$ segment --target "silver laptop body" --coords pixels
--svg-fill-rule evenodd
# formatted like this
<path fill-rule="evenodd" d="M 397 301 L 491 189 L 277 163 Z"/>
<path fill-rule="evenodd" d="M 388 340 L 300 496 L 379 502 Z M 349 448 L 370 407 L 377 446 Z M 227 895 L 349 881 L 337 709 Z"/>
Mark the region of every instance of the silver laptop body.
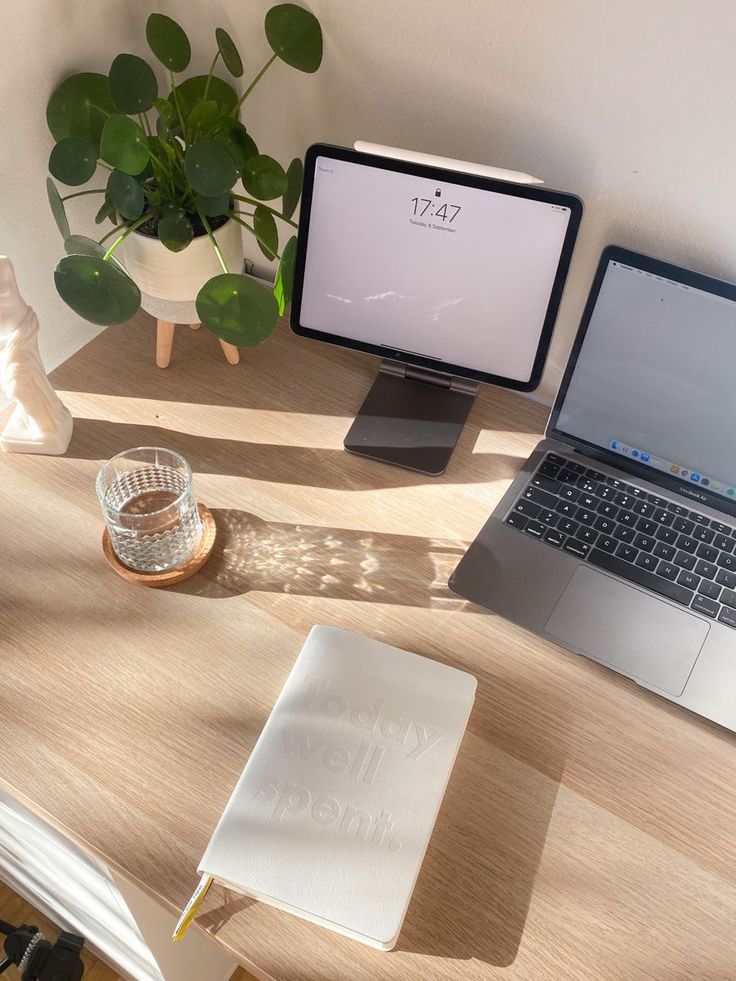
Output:
<path fill-rule="evenodd" d="M 611 245 L 603 252 L 576 341 L 542 442 L 525 463 L 450 579 L 453 591 L 574 652 L 608 666 L 649 689 L 728 728 L 736 730 L 736 324 L 736 287 Z"/>

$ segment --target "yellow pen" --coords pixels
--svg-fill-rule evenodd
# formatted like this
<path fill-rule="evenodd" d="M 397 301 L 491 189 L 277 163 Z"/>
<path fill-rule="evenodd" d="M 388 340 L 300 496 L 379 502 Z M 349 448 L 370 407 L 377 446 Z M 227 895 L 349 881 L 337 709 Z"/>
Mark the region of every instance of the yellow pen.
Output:
<path fill-rule="evenodd" d="M 179 941 L 183 938 L 192 922 L 196 916 L 202 902 L 214 880 L 213 876 L 204 874 L 190 899 L 184 908 L 174 930 L 171 940 L 175 941 Z"/>

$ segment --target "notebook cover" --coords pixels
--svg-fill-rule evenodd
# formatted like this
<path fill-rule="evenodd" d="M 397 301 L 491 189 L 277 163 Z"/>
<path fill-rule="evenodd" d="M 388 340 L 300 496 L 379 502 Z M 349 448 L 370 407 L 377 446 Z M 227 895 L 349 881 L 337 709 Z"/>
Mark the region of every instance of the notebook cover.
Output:
<path fill-rule="evenodd" d="M 396 943 L 474 699 L 477 680 L 465 672 L 341 629 L 316 625 L 311 631 L 234 790 L 198 868 L 251 896 L 377 947 L 388 950 Z"/>

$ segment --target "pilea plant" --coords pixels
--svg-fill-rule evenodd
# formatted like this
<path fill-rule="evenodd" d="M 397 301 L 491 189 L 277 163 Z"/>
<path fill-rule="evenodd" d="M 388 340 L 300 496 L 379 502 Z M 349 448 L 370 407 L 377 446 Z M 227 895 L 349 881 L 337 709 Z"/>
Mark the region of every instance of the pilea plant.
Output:
<path fill-rule="evenodd" d="M 278 221 L 296 229 L 293 217 L 301 192 L 303 170 L 301 160 L 295 158 L 286 170 L 270 156 L 261 153 L 239 117 L 242 104 L 277 58 L 302 72 L 315 73 L 322 59 L 322 32 L 313 13 L 288 2 L 271 8 L 265 16 L 265 35 L 273 53 L 241 94 L 215 73 L 220 61 L 235 80 L 244 74 L 242 59 L 231 36 L 221 27 L 214 31 L 217 49 L 208 74 L 177 80 L 190 64 L 191 46 L 185 31 L 169 17 L 155 12 L 147 19 L 146 36 L 150 49 L 166 70 L 171 88 L 166 98 L 160 97 L 156 74 L 145 60 L 131 53 L 118 54 L 107 74 L 76 73 L 58 85 L 47 106 L 47 123 L 56 143 L 50 154 L 49 171 L 58 182 L 74 187 L 88 183 L 100 166 L 109 172 L 105 188 L 76 191 L 62 197 L 52 178 L 47 179 L 48 199 L 67 252 L 55 268 L 55 285 L 62 299 L 79 315 L 95 324 L 110 325 L 127 321 L 140 307 L 140 289 L 115 257 L 116 250 L 137 228 L 157 235 L 162 245 L 175 253 L 186 248 L 196 234 L 207 234 L 223 271 L 207 282 L 195 298 L 200 321 L 223 340 L 242 346 L 252 346 L 270 335 L 291 297 L 296 243 L 293 233 L 280 253 Z M 257 283 L 237 270 L 228 269 L 212 231 L 231 219 L 246 228 L 268 260 L 279 259 L 273 290 Z M 85 195 L 103 195 L 95 222 L 111 221 L 114 228 L 98 240 L 70 233 L 64 202 Z M 245 193 L 235 191 L 239 180 Z"/>

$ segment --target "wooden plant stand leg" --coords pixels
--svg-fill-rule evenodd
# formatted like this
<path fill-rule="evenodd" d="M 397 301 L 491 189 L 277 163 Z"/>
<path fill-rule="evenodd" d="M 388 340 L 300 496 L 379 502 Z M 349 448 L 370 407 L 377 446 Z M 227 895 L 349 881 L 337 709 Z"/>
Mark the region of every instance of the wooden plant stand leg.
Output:
<path fill-rule="evenodd" d="M 157 320 L 156 349 L 156 363 L 158 367 L 165 368 L 169 366 L 171 359 L 176 324 L 161 320 Z M 230 365 L 239 365 L 240 355 L 238 347 L 225 341 L 221 340 L 219 342 L 226 359 Z M 201 324 L 199 323 L 189 325 L 192 330 L 200 330 Z"/>
<path fill-rule="evenodd" d="M 161 320 L 157 320 L 156 349 L 156 363 L 158 367 L 165 368 L 169 366 L 171 359 L 175 328 L 176 324 Z"/>
<path fill-rule="evenodd" d="M 219 340 L 222 349 L 229 364 L 233 365 L 237 365 L 240 359 L 240 355 L 238 347 L 221 339 Z"/>

